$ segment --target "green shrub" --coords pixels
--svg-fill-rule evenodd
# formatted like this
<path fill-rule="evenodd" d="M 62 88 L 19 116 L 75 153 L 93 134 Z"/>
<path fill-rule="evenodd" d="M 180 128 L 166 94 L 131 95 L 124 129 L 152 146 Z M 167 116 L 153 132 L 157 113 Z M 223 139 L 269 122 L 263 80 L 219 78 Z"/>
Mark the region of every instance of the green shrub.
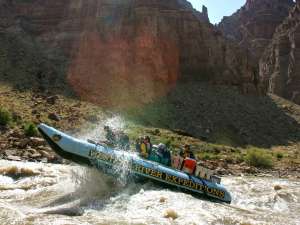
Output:
<path fill-rule="evenodd" d="M 260 168 L 271 168 L 273 167 L 272 156 L 266 152 L 267 150 L 260 149 L 256 148 L 252 148 L 248 150 L 246 156 L 245 155 L 245 160 L 250 166 L 254 166 Z"/>
<path fill-rule="evenodd" d="M 12 117 L 10 112 L 5 109 L 1 107 L 0 108 L 0 125 L 5 126 L 10 124 L 12 120 Z"/>
<path fill-rule="evenodd" d="M 279 152 L 276 153 L 276 157 L 279 161 L 280 160 L 284 157 L 283 153 Z"/>
<path fill-rule="evenodd" d="M 32 123 L 29 123 L 24 126 L 24 131 L 25 135 L 29 137 L 36 136 L 38 135 L 38 131 L 36 125 Z"/>

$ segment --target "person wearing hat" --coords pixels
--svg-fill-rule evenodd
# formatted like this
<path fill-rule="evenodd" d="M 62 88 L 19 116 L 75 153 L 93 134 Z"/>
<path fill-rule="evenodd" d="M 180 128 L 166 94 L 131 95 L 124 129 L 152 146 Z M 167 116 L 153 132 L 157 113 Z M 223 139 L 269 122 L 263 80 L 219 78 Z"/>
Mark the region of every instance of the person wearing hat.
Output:
<path fill-rule="evenodd" d="M 183 146 L 183 150 L 181 150 L 180 155 L 180 156 L 184 158 L 184 159 L 187 158 L 195 159 L 194 155 L 191 150 L 190 145 L 186 144 Z"/>

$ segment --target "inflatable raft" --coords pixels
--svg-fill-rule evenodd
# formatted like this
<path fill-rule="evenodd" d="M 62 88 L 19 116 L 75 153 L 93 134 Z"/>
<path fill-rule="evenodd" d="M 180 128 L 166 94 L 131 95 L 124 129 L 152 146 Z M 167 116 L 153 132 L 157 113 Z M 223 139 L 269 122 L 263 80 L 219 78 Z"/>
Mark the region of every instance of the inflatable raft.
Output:
<path fill-rule="evenodd" d="M 114 176 L 123 176 L 129 179 L 131 178 L 140 178 L 152 180 L 161 185 L 176 188 L 182 191 L 198 196 L 203 196 L 223 202 L 230 203 L 231 201 L 231 195 L 222 185 L 211 181 L 190 175 L 181 171 L 163 165 L 159 163 L 147 160 L 140 157 L 135 152 L 129 152 L 113 149 L 107 146 L 96 143 L 92 143 L 88 141 L 77 139 L 44 124 L 40 124 L 38 128 L 40 132 L 51 147 L 57 154 L 64 158 L 80 164 L 94 166 L 98 169 Z"/>

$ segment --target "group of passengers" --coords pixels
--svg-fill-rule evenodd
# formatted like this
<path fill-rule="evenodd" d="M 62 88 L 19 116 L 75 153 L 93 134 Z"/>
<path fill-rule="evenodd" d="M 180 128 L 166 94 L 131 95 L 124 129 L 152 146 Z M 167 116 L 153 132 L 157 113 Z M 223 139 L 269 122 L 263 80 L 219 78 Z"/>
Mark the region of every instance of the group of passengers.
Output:
<path fill-rule="evenodd" d="M 144 136 L 146 137 L 141 137 L 136 140 L 135 145 L 135 150 L 139 153 L 141 157 L 154 161 L 159 162 L 168 166 L 172 165 L 171 164 L 171 154 L 168 148 L 165 144 L 160 143 L 159 145 L 152 145 L 151 141 L 149 136 Z"/>
<path fill-rule="evenodd" d="M 192 174 L 195 172 L 197 164 L 194 155 L 191 150 L 190 145 L 185 144 L 179 154 L 171 154 L 170 149 L 169 151 L 169 146 L 161 143 L 157 145 L 152 145 L 151 140 L 149 136 L 139 137 L 135 142 L 135 149 L 140 155 L 142 157 L 149 160 L 157 162 L 176 169 L 182 170 L 187 173 Z M 130 146 L 129 137 L 123 132 L 116 132 L 112 131 L 110 127 L 106 126 L 104 128 L 106 135 L 107 143 L 112 146 L 118 147 L 124 150 L 129 150 Z"/>
<path fill-rule="evenodd" d="M 183 147 L 179 154 L 171 154 L 171 153 L 167 145 L 161 143 L 157 145 L 152 145 L 149 135 L 144 137 L 141 137 L 136 140 L 136 151 L 139 152 L 140 156 L 149 160 L 153 161 L 158 162 L 167 166 L 172 167 L 176 169 L 182 170 L 187 173 L 192 174 L 195 172 L 197 164 L 194 155 L 191 150 L 190 145 L 186 144 Z"/>

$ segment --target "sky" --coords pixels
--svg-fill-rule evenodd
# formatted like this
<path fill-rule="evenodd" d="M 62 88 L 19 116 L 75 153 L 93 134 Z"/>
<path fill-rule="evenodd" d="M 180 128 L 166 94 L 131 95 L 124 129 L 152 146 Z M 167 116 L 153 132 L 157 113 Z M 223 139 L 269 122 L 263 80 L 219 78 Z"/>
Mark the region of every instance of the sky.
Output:
<path fill-rule="evenodd" d="M 194 8 L 195 8 L 199 11 L 202 11 L 202 5 L 205 5 L 208 9 L 208 13 L 210 20 L 211 24 L 219 23 L 223 17 L 224 16 L 228 16 L 232 14 L 238 10 L 239 8 L 245 4 L 246 0 L 189 0 L 192 4 Z"/>

